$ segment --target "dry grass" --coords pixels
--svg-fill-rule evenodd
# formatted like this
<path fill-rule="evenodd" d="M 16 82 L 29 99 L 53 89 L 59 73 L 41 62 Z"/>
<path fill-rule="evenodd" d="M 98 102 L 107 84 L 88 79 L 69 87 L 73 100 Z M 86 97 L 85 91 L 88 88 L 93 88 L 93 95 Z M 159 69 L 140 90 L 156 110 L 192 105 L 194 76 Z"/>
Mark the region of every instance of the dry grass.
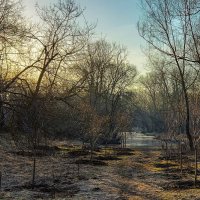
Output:
<path fill-rule="evenodd" d="M 158 150 L 144 149 L 143 150 L 137 149 L 133 151 L 129 149 L 123 150 L 119 149 L 107 148 L 96 151 L 94 157 L 98 162 L 102 160 L 107 164 L 103 166 L 92 165 L 87 163 L 78 165 L 74 163 L 78 160 L 89 159 L 88 149 L 82 152 L 80 146 L 64 146 L 59 146 L 60 150 L 52 157 L 46 156 L 37 158 L 36 164 L 37 168 L 36 179 L 37 187 L 30 189 L 28 184 L 30 183 L 32 168 L 32 158 L 27 156 L 22 156 L 5 152 L 0 149 L 0 154 L 1 168 L 3 172 L 2 183 L 2 190 L 0 194 L 0 199 L 52 199 L 55 194 L 55 199 L 62 199 L 85 200 L 89 199 L 106 200 L 148 200 L 160 200 L 173 200 L 186 199 L 191 200 L 200 198 L 200 190 L 191 186 L 184 189 L 176 187 L 179 182 L 187 183 L 193 179 L 192 170 L 190 174 L 185 173 L 181 177 L 178 163 L 175 160 L 169 161 L 164 160 Z M 188 166 L 184 164 L 184 169 Z"/>

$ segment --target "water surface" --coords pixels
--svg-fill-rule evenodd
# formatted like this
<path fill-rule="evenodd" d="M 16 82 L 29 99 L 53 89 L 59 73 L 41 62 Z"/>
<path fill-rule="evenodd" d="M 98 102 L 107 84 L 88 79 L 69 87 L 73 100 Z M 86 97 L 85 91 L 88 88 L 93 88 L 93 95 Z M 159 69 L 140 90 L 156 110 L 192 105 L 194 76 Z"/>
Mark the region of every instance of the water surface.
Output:
<path fill-rule="evenodd" d="M 128 132 L 127 134 L 126 132 L 127 140 L 127 147 L 159 147 L 160 145 L 159 140 L 158 142 L 155 138 L 155 136 L 145 134 L 141 133 L 132 132 Z"/>

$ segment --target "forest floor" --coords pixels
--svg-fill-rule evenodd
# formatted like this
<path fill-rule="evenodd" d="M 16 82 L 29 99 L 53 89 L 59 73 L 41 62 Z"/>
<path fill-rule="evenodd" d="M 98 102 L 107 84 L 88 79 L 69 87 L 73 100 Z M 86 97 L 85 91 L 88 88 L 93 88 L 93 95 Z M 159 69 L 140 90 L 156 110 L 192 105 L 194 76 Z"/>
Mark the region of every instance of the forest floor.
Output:
<path fill-rule="evenodd" d="M 34 189 L 31 186 L 31 179 L 33 159 L 30 155 L 20 155 L 17 153 L 0 150 L 0 163 L 2 174 L 2 187 L 0 193 L 0 199 L 24 199 L 28 200 L 35 199 L 48 199 L 95 200 L 156 200 L 162 199 L 171 200 L 175 199 L 194 200 L 200 199 L 200 186 L 194 187 L 193 179 L 194 175 L 192 166 L 184 166 L 183 175 L 180 174 L 179 165 L 177 161 L 166 161 L 162 156 L 159 150 L 147 148 L 127 149 L 113 148 L 99 149 L 95 151 L 93 164 L 89 160 L 90 155 L 87 150 L 82 151 L 79 146 L 70 147 L 62 144 L 58 145 L 59 149 L 57 149 L 55 154 L 50 156 L 39 156 L 36 160 L 36 181 Z"/>

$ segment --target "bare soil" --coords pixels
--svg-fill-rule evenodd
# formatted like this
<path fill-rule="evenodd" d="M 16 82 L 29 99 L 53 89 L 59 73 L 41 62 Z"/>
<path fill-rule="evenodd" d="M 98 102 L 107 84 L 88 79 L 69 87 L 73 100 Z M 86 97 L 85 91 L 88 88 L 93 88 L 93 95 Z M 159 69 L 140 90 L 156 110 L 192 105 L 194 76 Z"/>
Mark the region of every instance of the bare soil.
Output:
<path fill-rule="evenodd" d="M 126 149 L 114 148 L 98 149 L 93 156 L 94 160 L 90 161 L 90 154 L 89 150 L 81 150 L 81 146 L 69 147 L 66 145 L 63 147 L 58 144 L 58 148 L 54 148 L 55 152 L 50 155 L 46 154 L 37 156 L 36 163 L 36 184 L 32 188 L 31 181 L 33 158 L 29 153 L 10 152 L 0 149 L 0 163 L 2 174 L 2 185 L 0 195 L 0 199 L 18 199 L 22 200 L 43 199 L 47 199 L 96 200 L 159 200 L 164 199 L 169 200 L 174 199 L 191 200 L 200 199 L 200 181 L 194 186 L 194 172 L 193 167 L 184 163 L 182 175 L 180 172 L 178 160 L 174 159 L 170 161 L 165 159 L 161 154 L 159 150 L 151 149 Z"/>

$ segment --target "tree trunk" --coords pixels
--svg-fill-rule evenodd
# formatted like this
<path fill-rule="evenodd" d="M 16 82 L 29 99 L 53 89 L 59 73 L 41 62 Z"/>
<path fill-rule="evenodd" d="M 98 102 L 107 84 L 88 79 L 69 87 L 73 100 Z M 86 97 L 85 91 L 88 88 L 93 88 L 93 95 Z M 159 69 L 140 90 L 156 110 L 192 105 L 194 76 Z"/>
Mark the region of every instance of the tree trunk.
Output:
<path fill-rule="evenodd" d="M 181 176 L 182 174 L 183 167 L 182 164 L 182 144 L 180 142 L 180 164 Z"/>
<path fill-rule="evenodd" d="M 191 151 L 194 151 L 194 147 L 193 140 L 192 136 L 190 132 L 190 112 L 189 103 L 187 91 L 184 80 L 182 83 L 185 99 L 186 111 L 186 128 L 185 126 L 186 130 L 186 134 L 189 141 L 189 144 Z"/>
<path fill-rule="evenodd" d="M 195 178 L 194 183 L 196 187 L 197 184 L 197 170 L 198 166 L 197 161 L 197 146 L 195 146 Z"/>
<path fill-rule="evenodd" d="M 35 185 L 35 181 L 36 167 L 36 156 L 34 151 L 33 167 L 32 180 L 32 187 L 33 189 Z"/>
<path fill-rule="evenodd" d="M 2 97 L 0 95 L 0 129 L 2 130 L 5 126 L 5 118 L 4 114 L 3 105 Z"/>
<path fill-rule="evenodd" d="M 91 163 L 93 160 L 93 147 L 94 149 L 93 144 L 91 144 L 90 157 L 90 159 Z"/>
<path fill-rule="evenodd" d="M 0 170 L 0 190 L 2 187 L 2 172 Z"/>
<path fill-rule="evenodd" d="M 126 149 L 127 141 L 127 136 L 125 131 L 124 135 L 125 133 L 124 137 L 125 143 L 125 147 Z"/>

